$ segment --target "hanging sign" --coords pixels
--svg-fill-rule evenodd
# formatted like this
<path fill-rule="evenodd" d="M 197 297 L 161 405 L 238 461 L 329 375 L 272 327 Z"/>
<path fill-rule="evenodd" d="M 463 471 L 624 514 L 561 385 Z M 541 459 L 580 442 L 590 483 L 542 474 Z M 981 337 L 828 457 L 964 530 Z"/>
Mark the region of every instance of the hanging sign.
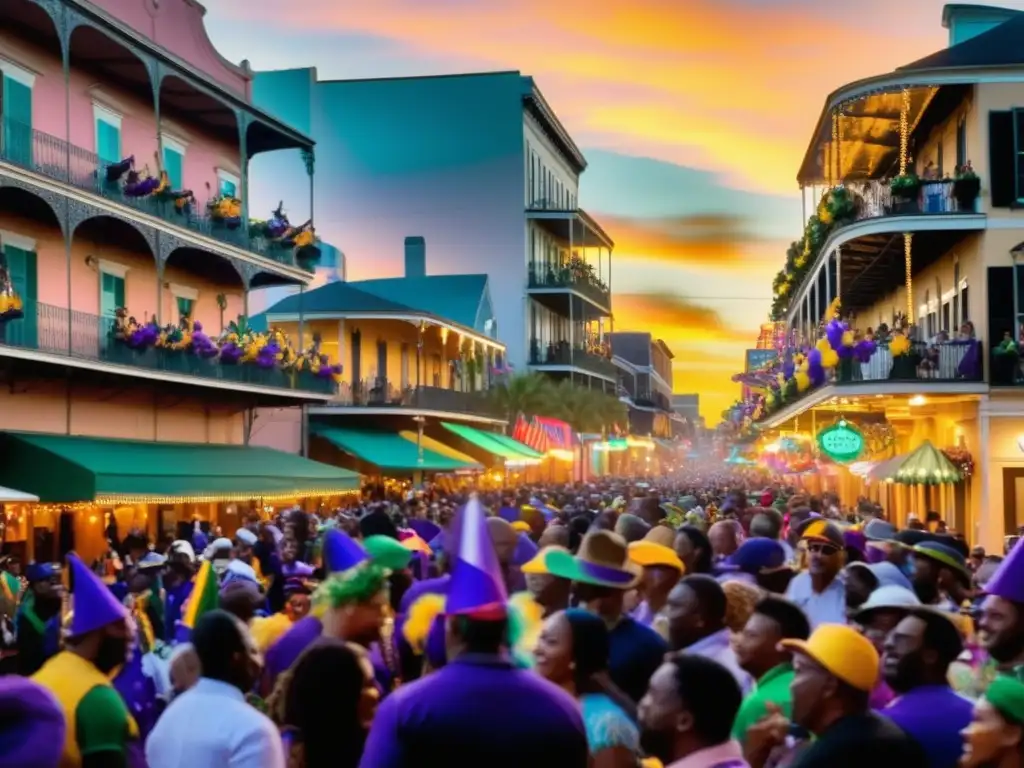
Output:
<path fill-rule="evenodd" d="M 817 436 L 818 445 L 822 453 L 834 461 L 842 463 L 852 462 L 859 458 L 865 449 L 865 440 L 859 429 L 840 418 L 839 421 L 819 432 Z"/>

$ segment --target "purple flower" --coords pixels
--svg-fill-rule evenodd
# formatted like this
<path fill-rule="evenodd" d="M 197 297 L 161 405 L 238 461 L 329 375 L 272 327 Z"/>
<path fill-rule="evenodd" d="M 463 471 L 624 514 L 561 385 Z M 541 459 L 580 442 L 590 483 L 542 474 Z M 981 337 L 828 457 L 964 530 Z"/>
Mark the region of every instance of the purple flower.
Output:
<path fill-rule="evenodd" d="M 874 341 L 867 339 L 862 339 L 855 344 L 854 349 L 854 354 L 857 360 L 862 363 L 868 363 L 876 350 L 876 345 Z"/>
<path fill-rule="evenodd" d="M 237 364 L 243 355 L 243 349 L 234 342 L 229 341 L 222 345 L 220 349 L 220 360 L 222 364 L 232 365 Z"/>

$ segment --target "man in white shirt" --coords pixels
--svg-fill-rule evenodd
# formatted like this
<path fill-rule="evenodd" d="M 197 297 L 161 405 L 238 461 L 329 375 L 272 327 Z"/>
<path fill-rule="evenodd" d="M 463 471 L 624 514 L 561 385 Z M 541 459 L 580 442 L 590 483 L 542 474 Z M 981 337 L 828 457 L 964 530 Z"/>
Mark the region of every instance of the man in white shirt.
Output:
<path fill-rule="evenodd" d="M 245 625 L 231 614 L 217 610 L 205 614 L 198 622 L 192 634 L 192 644 L 199 659 L 202 675 L 197 684 L 176 698 L 160 718 L 146 743 L 146 758 L 150 768 L 285 768 L 286 763 L 281 738 L 272 721 L 246 702 L 246 693 L 251 690 L 259 675 L 261 664 L 259 652 Z"/>

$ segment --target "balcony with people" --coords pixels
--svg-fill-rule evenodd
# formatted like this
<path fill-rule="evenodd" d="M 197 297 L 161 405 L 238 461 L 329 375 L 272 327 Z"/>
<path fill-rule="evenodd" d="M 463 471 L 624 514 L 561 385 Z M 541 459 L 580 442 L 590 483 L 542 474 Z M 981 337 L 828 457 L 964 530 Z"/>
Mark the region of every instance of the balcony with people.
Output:
<path fill-rule="evenodd" d="M 528 291 L 533 298 L 563 316 L 594 317 L 611 315 L 611 262 L 614 243 L 587 214 L 581 211 L 558 211 L 541 208 L 528 210 L 528 217 L 536 226 L 528 227 Z"/>
<path fill-rule="evenodd" d="M 9 0 L 0 9 L 0 41 L 4 43 L 3 96 L 0 106 L 0 184 L 26 185 L 46 194 L 59 195 L 73 216 L 82 206 L 125 218 L 169 240 L 180 239 L 192 247 L 239 260 L 250 273 L 267 272 L 279 282 L 306 283 L 316 263 L 318 248 L 312 221 L 289 221 L 286 204 L 253 218 L 247 200 L 249 160 L 259 152 L 300 149 L 309 175 L 313 174 L 313 141 L 250 104 L 245 71 L 227 73 L 237 82 L 227 84 L 197 67 L 190 67 L 142 34 L 118 25 L 104 13 L 84 14 L 71 5 L 39 3 L 35 0 Z M 309 200 L 289 202 L 305 210 Z"/>

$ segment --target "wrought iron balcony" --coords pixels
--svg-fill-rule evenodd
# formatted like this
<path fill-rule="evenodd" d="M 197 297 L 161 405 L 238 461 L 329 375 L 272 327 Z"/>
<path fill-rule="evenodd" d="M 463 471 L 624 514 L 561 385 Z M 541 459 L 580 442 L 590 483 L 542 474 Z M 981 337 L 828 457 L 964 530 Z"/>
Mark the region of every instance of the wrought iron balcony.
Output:
<path fill-rule="evenodd" d="M 550 344 L 545 347 L 539 346 L 535 338 L 531 343 L 529 365 L 534 366 L 573 366 L 594 374 L 617 380 L 619 369 L 606 357 L 588 350 L 584 345 L 573 345 L 568 342 L 559 342 Z"/>
<path fill-rule="evenodd" d="M 216 359 L 205 359 L 189 352 L 152 348 L 137 352 L 113 337 L 114 319 L 67 309 L 26 299 L 23 318 L 0 322 L 0 356 L 4 347 L 16 347 L 81 360 L 190 376 L 205 380 L 216 380 L 241 384 L 323 394 L 333 393 L 336 385 L 332 380 L 318 377 L 308 371 L 289 372 L 278 369 L 265 369 L 249 364 L 225 364 Z"/>
<path fill-rule="evenodd" d="M 529 265 L 529 288 L 534 289 L 560 288 L 575 290 L 600 307 L 608 309 L 611 305 L 610 288 L 593 273 L 593 269 L 580 260 L 575 261 L 557 267 L 540 262 L 531 261 Z"/>
<path fill-rule="evenodd" d="M 467 392 L 432 386 L 403 385 L 385 378 L 370 377 L 354 383 L 340 384 L 338 396 L 333 404 L 346 407 L 399 408 L 438 411 L 469 414 L 493 419 L 494 413 L 484 391 Z"/>
<path fill-rule="evenodd" d="M 205 202 L 201 203 L 191 194 L 180 197 L 134 194 L 130 185 L 122 183 L 120 175 L 113 179 L 109 178 L 108 169 L 115 169 L 122 163 L 102 159 L 94 153 L 21 123 L 0 115 L 0 160 L 129 207 L 172 224 L 279 263 L 311 269 L 297 262 L 292 249 L 279 248 L 262 236 L 252 233 L 241 220 L 225 220 L 210 216 Z"/>

